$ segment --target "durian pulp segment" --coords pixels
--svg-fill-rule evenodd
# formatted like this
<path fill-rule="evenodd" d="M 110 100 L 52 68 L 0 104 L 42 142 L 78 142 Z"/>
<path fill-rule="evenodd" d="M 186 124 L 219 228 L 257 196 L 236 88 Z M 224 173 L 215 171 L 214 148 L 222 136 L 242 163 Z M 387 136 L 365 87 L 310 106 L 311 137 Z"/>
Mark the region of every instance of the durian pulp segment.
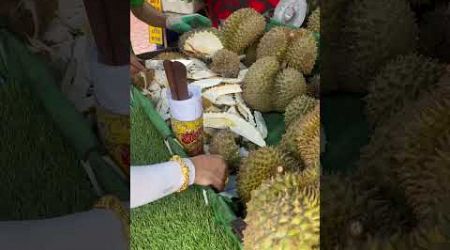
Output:
<path fill-rule="evenodd" d="M 206 31 L 200 31 L 194 33 L 186 39 L 183 46 L 183 50 L 190 53 L 194 54 L 199 54 L 208 58 L 211 58 L 215 53 L 221 49 L 223 49 L 223 45 L 220 39 L 214 33 Z"/>

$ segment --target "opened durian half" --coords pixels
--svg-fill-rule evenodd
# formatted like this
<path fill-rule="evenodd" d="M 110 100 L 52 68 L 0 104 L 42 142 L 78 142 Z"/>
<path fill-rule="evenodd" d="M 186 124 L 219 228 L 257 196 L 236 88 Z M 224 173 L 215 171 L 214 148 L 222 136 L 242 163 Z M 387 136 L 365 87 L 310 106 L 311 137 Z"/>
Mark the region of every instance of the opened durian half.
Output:
<path fill-rule="evenodd" d="M 199 29 L 188 32 L 182 35 L 179 40 L 179 49 L 186 55 L 204 60 L 210 60 L 216 52 L 224 48 L 220 35 L 219 31 L 214 28 L 207 28 L 205 29 Z"/>

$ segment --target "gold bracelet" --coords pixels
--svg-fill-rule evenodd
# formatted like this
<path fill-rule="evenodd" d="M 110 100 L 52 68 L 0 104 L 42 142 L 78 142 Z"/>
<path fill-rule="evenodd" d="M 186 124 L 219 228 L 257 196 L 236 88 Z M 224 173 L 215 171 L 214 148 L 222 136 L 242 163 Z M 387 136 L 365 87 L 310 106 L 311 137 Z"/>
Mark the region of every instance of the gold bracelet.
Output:
<path fill-rule="evenodd" d="M 182 185 L 178 191 L 176 192 L 181 192 L 185 190 L 189 185 L 189 168 L 185 162 L 180 156 L 176 155 L 174 155 L 173 157 L 172 155 L 171 161 L 175 161 L 176 162 L 180 165 L 182 172 L 184 180 Z"/>
<path fill-rule="evenodd" d="M 118 198 L 112 195 L 108 195 L 101 197 L 99 201 L 94 205 L 94 208 L 101 209 L 105 209 L 112 210 L 120 220 L 122 224 L 122 228 L 125 239 L 125 240 L 129 241 L 130 237 L 130 233 L 129 228 L 130 220 L 129 211 L 126 209 Z"/>

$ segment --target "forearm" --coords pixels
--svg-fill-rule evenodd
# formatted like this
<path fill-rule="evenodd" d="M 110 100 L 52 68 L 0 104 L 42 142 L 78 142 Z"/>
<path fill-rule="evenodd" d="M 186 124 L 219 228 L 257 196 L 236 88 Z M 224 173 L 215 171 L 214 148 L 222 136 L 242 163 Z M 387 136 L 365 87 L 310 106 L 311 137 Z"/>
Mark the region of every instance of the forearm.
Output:
<path fill-rule="evenodd" d="M 175 192 L 182 186 L 184 179 L 181 169 L 178 163 L 171 161 L 163 163 L 147 166 L 131 167 L 130 176 L 130 207 L 133 208 L 144 205 L 159 199 Z M 194 166 L 190 160 L 185 160 L 190 169 L 189 185 L 193 184 L 195 177 L 195 170 Z"/>
<path fill-rule="evenodd" d="M 132 12 L 137 18 L 143 22 L 144 22 L 151 26 L 165 28 L 166 26 L 166 19 L 165 15 L 154 8 L 148 3 L 146 1 L 142 6 L 133 8 L 131 8 Z"/>

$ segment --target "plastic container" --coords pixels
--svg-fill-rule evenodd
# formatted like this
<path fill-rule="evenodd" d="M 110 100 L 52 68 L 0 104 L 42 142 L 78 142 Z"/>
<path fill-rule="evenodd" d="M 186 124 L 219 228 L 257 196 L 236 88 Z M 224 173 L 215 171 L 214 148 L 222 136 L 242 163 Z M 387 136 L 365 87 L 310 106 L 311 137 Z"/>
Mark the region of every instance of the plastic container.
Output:
<path fill-rule="evenodd" d="M 203 109 L 202 104 L 201 91 L 199 87 L 191 85 L 189 85 L 188 89 L 190 97 L 189 99 L 179 101 L 173 99 L 169 89 L 167 91 L 169 102 L 171 117 L 171 123 L 172 129 L 176 137 L 188 154 L 190 156 L 195 156 L 203 153 Z"/>

